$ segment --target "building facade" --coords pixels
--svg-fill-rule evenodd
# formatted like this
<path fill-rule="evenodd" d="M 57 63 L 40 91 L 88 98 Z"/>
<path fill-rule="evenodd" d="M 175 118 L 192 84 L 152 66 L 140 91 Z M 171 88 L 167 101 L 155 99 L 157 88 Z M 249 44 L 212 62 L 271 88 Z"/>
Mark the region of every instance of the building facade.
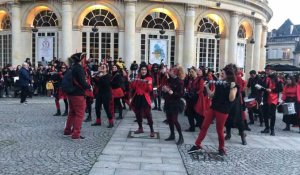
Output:
<path fill-rule="evenodd" d="M 268 33 L 267 42 L 266 49 L 267 47 L 267 63 L 270 64 L 285 64 L 297 66 L 300 66 L 300 61 L 297 55 L 299 53 L 300 49 L 298 45 L 300 45 L 299 41 L 300 37 L 300 25 L 294 25 L 290 19 L 287 19 L 278 29 L 274 29 L 270 32 Z"/>
<path fill-rule="evenodd" d="M 0 66 L 10 63 L 17 65 L 22 63 L 28 56 L 35 66 L 44 54 L 43 47 L 51 48 L 47 52 L 48 56 L 56 57 L 66 61 L 71 54 L 77 52 L 87 52 L 88 58 L 97 59 L 109 57 L 117 58 L 122 57 L 128 66 L 134 59 L 138 62 L 144 61 L 148 62 L 156 52 L 151 50 L 153 43 L 164 43 L 164 62 L 169 65 L 178 63 L 186 67 L 202 65 L 217 71 L 227 63 L 234 63 L 248 71 L 252 69 L 258 70 L 263 68 L 265 64 L 267 25 L 272 16 L 272 11 L 269 7 L 267 0 L 222 0 L 218 1 L 210 0 L 127 0 L 100 0 L 96 1 L 82 0 L 1 0 L 0 5 Z"/>

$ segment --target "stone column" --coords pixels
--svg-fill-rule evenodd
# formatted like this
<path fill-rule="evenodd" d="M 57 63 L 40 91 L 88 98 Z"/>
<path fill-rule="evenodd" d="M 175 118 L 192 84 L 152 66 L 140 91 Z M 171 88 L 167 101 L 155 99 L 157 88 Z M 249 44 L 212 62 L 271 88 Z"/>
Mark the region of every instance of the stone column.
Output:
<path fill-rule="evenodd" d="M 124 28 L 120 28 L 119 31 L 119 35 L 118 48 L 119 46 L 118 51 L 118 56 L 124 58 Z"/>
<path fill-rule="evenodd" d="M 238 27 L 239 29 L 238 22 L 238 13 L 234 12 L 231 13 L 230 23 L 230 27 L 229 42 L 228 55 L 227 64 L 230 63 L 234 63 L 235 65 L 236 61 L 237 47 L 237 43 L 238 35 L 237 37 L 238 31 Z"/>
<path fill-rule="evenodd" d="M 67 63 L 68 62 L 68 58 L 73 54 L 72 45 L 72 25 L 73 27 L 72 20 L 72 1 L 68 0 L 63 0 L 62 5 L 62 60 Z"/>
<path fill-rule="evenodd" d="M 176 57 L 177 57 L 175 61 L 175 64 L 183 65 L 183 43 L 184 39 L 183 35 L 183 31 L 179 30 L 177 30 L 176 33 L 177 37 L 176 48 Z"/>
<path fill-rule="evenodd" d="M 262 36 L 261 51 L 260 56 L 261 54 L 260 59 L 260 61 L 259 70 L 263 70 L 265 66 L 266 62 L 266 47 L 265 47 L 267 43 L 267 36 L 268 30 L 267 26 L 263 26 Z"/>
<path fill-rule="evenodd" d="M 12 28 L 11 26 L 12 32 L 12 64 L 15 65 L 21 65 L 25 60 L 25 58 L 22 58 L 21 43 L 21 21 L 20 10 L 20 6 L 18 3 L 14 3 L 13 5 L 12 3 L 12 22 L 11 20 Z"/>
<path fill-rule="evenodd" d="M 195 53 L 195 36 L 194 32 L 195 32 L 194 28 L 195 18 L 195 11 L 194 6 L 188 5 L 187 10 L 185 13 L 185 24 L 184 37 L 183 56 L 182 61 L 183 65 L 185 68 L 193 66 L 195 66 L 196 62 Z"/>
<path fill-rule="evenodd" d="M 255 26 L 255 41 L 254 48 L 253 63 L 254 68 L 256 71 L 260 70 L 260 63 L 261 51 L 262 29 L 262 25 L 261 21 L 256 21 Z"/>
<path fill-rule="evenodd" d="M 135 49 L 136 45 L 135 40 L 136 39 L 135 34 L 135 26 L 136 0 L 129 0 L 125 1 L 125 37 L 124 47 L 125 59 L 124 59 L 127 66 L 131 66 L 129 65 L 136 59 L 135 56 Z"/>
<path fill-rule="evenodd" d="M 245 75 L 246 79 L 248 79 L 250 75 L 249 74 L 250 71 L 253 70 L 254 65 L 252 65 L 257 63 L 253 63 L 254 46 L 254 44 L 251 44 L 248 40 L 246 47 L 246 54 L 245 69 Z"/>

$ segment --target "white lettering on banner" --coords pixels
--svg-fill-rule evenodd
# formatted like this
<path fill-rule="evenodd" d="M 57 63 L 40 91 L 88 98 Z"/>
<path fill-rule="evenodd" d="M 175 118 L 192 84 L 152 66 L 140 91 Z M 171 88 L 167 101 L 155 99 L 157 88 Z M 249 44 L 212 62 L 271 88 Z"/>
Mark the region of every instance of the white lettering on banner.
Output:
<path fill-rule="evenodd" d="M 37 43 L 38 44 L 37 59 L 39 61 L 41 61 L 41 58 L 44 57 L 44 60 L 50 62 L 53 58 L 53 43 L 54 37 L 38 37 L 37 40 L 38 40 Z"/>
<path fill-rule="evenodd" d="M 159 64 L 162 62 L 165 64 L 167 63 L 168 53 L 168 40 L 162 39 L 150 39 L 150 47 L 149 58 L 149 62 L 152 64 L 156 63 Z"/>

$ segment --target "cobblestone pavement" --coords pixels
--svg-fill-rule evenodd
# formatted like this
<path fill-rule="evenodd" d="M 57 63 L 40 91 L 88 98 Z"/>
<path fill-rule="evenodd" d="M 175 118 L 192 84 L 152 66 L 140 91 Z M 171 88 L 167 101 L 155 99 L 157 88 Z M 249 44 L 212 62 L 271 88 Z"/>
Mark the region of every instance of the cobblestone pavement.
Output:
<path fill-rule="evenodd" d="M 185 166 L 189 175 L 213 175 L 217 174 L 222 175 L 238 175 L 242 174 L 257 175 L 268 175 L 272 174 L 283 175 L 300 175 L 300 136 L 298 127 L 291 127 L 291 131 L 287 132 L 281 130 L 286 126 L 282 121 L 282 115 L 277 113 L 277 117 L 275 129 L 276 136 L 271 136 L 268 134 L 261 134 L 260 131 L 264 129 L 264 127 L 260 127 L 258 121 L 254 125 L 250 125 L 251 131 L 247 131 L 247 139 L 248 145 L 245 146 L 241 145 L 240 137 L 237 129 L 233 129 L 232 137 L 230 141 L 225 141 L 225 145 L 227 152 L 227 156 L 225 156 L 224 161 L 215 158 L 211 155 L 203 154 L 193 154 L 191 155 L 187 154 L 187 150 L 189 150 L 193 144 L 198 134 L 198 130 L 194 133 L 184 133 L 185 140 L 185 144 L 179 147 L 178 148 Z M 212 124 L 209 129 L 207 136 L 203 143 L 206 152 L 217 153 L 218 147 L 218 143 L 215 124 Z M 181 117 L 180 120 L 184 129 L 188 127 L 187 117 Z"/>
<path fill-rule="evenodd" d="M 300 151 L 286 150 L 272 149 L 264 148 L 252 148 L 232 146 L 227 147 L 228 151 L 224 161 L 204 161 L 200 154 L 200 160 L 195 160 L 191 155 L 187 154 L 186 150 L 190 149 L 191 145 L 182 145 L 179 149 L 189 175 L 229 175 L 227 174 L 234 175 L 248 174 L 251 175 L 269 175 L 273 174 L 280 175 L 298 175 L 300 172 Z M 205 149 L 217 152 L 217 146 L 205 146 Z"/>
<path fill-rule="evenodd" d="M 97 127 L 91 127 L 89 123 L 84 123 L 82 129 L 82 135 L 87 138 L 83 140 L 73 140 L 69 137 L 63 136 L 63 129 L 65 124 L 66 118 L 61 116 L 57 117 L 52 116 L 55 112 L 54 98 L 39 97 L 28 100 L 29 105 L 19 105 L 19 99 L 5 98 L 0 98 L 0 174 L 22 174 L 26 175 L 33 174 L 50 174 L 48 175 L 88 174 L 91 168 L 95 162 L 114 131 L 114 129 L 106 129 L 106 121 L 103 122 L 105 126 Z M 61 105 L 63 110 L 65 105 Z M 92 118 L 95 119 L 94 112 Z M 104 115 L 103 119 L 107 118 Z"/>

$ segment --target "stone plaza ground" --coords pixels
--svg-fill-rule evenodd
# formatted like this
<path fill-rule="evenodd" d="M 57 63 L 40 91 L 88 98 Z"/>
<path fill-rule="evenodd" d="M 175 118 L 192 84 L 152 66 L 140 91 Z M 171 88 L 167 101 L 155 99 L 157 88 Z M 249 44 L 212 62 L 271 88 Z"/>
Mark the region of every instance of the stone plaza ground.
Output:
<path fill-rule="evenodd" d="M 214 154 L 217 149 L 217 138 L 214 124 L 212 125 L 204 142 L 206 153 L 189 155 L 187 151 L 193 144 L 198 133 L 184 133 L 185 144 L 177 147 L 175 143 L 163 141 L 169 134 L 168 126 L 163 123 L 165 116 L 163 112 L 153 111 L 154 125 L 155 131 L 159 133 L 152 139 L 148 137 L 149 129 L 145 120 L 144 124 L 145 134 L 139 137 L 128 133 L 137 129 L 137 125 L 134 121 L 134 115 L 132 111 L 125 112 L 125 117 L 121 122 L 117 121 L 115 129 L 106 129 L 106 121 L 102 127 L 91 127 L 89 123 L 84 123 L 82 129 L 82 135 L 87 138 L 83 140 L 73 140 L 62 135 L 66 117 L 54 117 L 55 109 L 54 99 L 45 97 L 35 97 L 29 100 L 29 105 L 20 105 L 18 99 L 6 98 L 0 98 L 0 174 L 45 174 L 49 175 L 56 174 L 66 175 L 70 174 L 115 175 L 168 175 L 233 174 L 267 175 L 272 174 L 285 175 L 300 174 L 300 139 L 299 128 L 294 128 L 289 132 L 283 132 L 284 125 L 281 114 L 277 115 L 275 137 L 259 132 L 264 128 L 257 125 L 251 125 L 252 132 L 247 132 L 247 146 L 242 145 L 236 129 L 233 129 L 233 134 L 231 140 L 226 142 L 227 155 L 223 160 L 215 159 Z M 183 131 L 188 127 L 186 116 L 179 116 Z M 96 118 L 94 112 L 92 118 Z"/>

